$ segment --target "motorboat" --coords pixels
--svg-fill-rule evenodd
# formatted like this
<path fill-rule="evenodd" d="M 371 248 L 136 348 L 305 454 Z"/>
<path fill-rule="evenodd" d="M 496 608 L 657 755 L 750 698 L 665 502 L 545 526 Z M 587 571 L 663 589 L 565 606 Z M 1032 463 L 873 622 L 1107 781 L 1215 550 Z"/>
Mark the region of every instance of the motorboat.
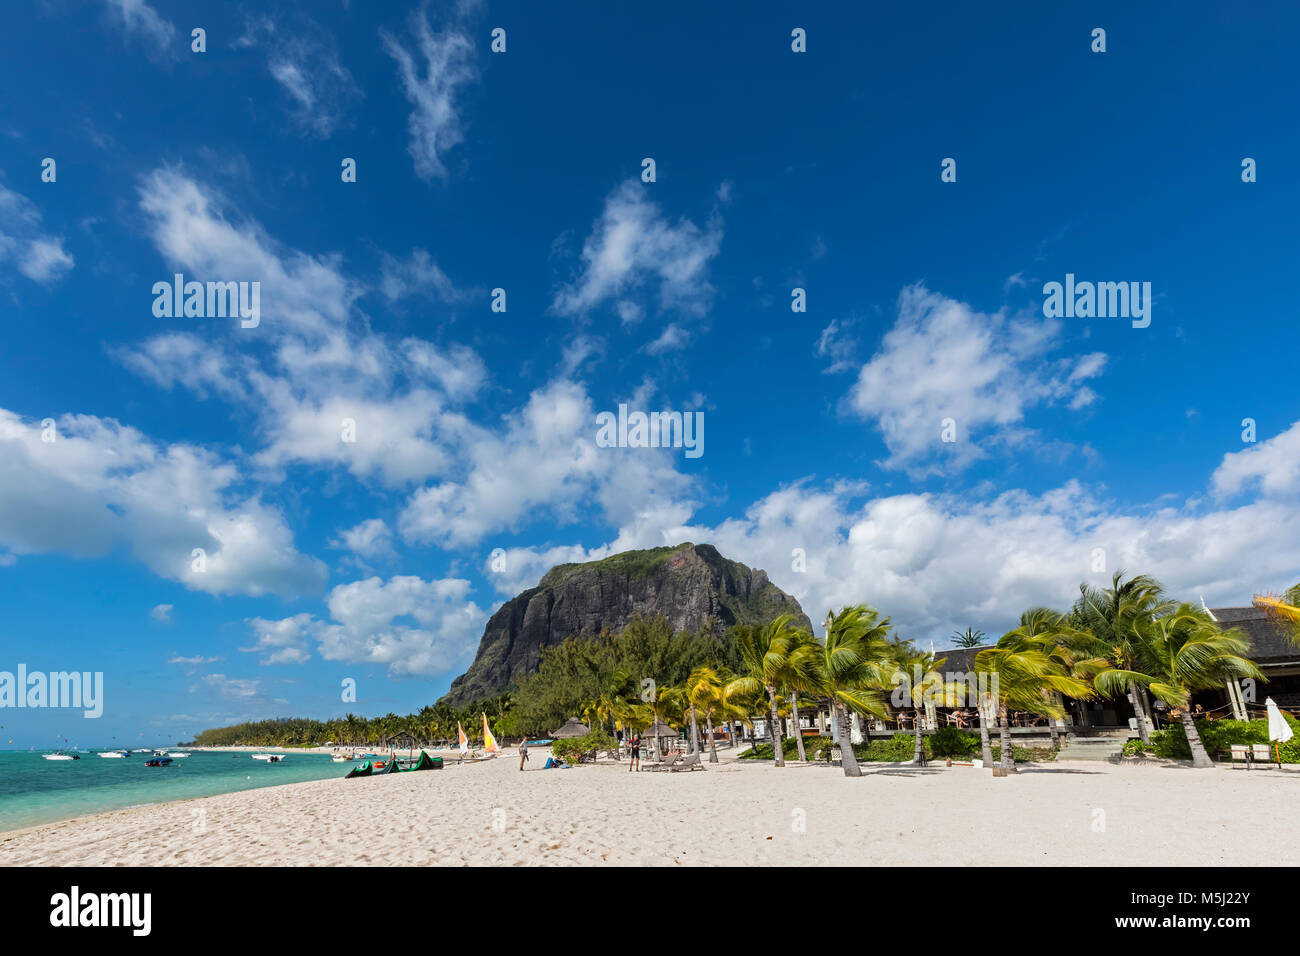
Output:
<path fill-rule="evenodd" d="M 270 763 L 275 763 L 282 762 L 285 758 L 286 755 L 278 754 L 253 754 L 252 759 L 264 761 Z"/>
<path fill-rule="evenodd" d="M 98 754 L 99 758 L 112 759 L 122 759 L 128 756 L 128 751 L 105 751 Z"/>
<path fill-rule="evenodd" d="M 170 752 L 165 755 L 171 758 L 185 758 L 191 755 L 187 753 L 177 752 Z"/>
<path fill-rule="evenodd" d="M 75 754 L 69 754 L 60 752 L 49 754 L 42 754 L 43 758 L 47 760 L 66 761 L 78 760 L 81 758 Z"/>
<path fill-rule="evenodd" d="M 170 758 L 166 757 L 155 757 L 146 761 L 146 767 L 163 767 L 171 765 L 174 761 Z"/>

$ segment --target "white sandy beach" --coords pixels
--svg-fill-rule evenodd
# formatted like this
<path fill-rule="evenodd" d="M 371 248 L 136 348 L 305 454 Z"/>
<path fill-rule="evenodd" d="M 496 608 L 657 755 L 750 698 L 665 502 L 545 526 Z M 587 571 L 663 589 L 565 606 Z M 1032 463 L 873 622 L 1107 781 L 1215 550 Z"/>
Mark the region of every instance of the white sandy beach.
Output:
<path fill-rule="evenodd" d="M 976 768 L 866 764 L 863 778 L 846 779 L 838 768 L 741 762 L 728 750 L 704 772 L 628 774 L 625 763 L 542 771 L 546 750 L 533 749 L 528 770 L 521 773 L 513 751 L 491 761 L 420 773 L 309 782 L 124 810 L 0 834 L 0 863 L 7 865 L 593 865 L 984 865 L 988 864 L 1131 865 L 1300 864 L 1300 843 L 1273 837 L 1270 823 L 1300 808 L 1300 773 L 1066 762 L 1025 768 L 1019 775 L 1000 779 Z"/>

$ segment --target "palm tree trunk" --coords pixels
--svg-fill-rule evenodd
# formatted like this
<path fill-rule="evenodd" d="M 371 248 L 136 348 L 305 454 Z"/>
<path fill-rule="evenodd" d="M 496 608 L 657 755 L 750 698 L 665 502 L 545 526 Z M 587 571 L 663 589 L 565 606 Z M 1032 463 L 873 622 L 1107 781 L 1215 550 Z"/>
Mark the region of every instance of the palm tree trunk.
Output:
<path fill-rule="evenodd" d="M 913 712 L 915 731 L 915 743 L 913 763 L 919 765 L 923 763 L 923 739 L 920 709 L 914 707 Z"/>
<path fill-rule="evenodd" d="M 1134 709 L 1139 736 L 1144 744 L 1150 744 L 1150 737 L 1139 693 L 1139 688 L 1131 681 L 1129 687 L 1129 693 Z"/>
<path fill-rule="evenodd" d="M 1015 772 L 1015 762 L 1010 733 L 1009 716 L 1005 709 L 1000 712 L 1000 755 L 999 764 L 1002 769 L 1008 772 Z"/>
<path fill-rule="evenodd" d="M 854 752 L 851 736 L 851 723 L 847 708 L 837 701 L 833 701 L 833 705 L 836 709 L 837 721 L 840 728 L 840 742 L 844 775 L 850 777 L 860 777 L 862 773 Z"/>
<path fill-rule="evenodd" d="M 713 729 L 711 721 L 711 716 L 706 715 L 706 729 L 710 746 L 710 753 L 709 762 L 714 763 L 719 763 L 716 751 L 716 742 L 714 738 Z"/>
<path fill-rule="evenodd" d="M 771 736 L 773 745 L 775 766 L 784 767 L 783 746 L 777 712 L 777 706 L 774 686 L 768 684 L 767 689 L 769 694 L 770 708 L 769 722 L 771 726 Z"/>
<path fill-rule="evenodd" d="M 1181 719 L 1191 752 L 1193 767 L 1200 768 L 1213 768 L 1213 763 L 1206 751 L 1203 742 L 1189 709 L 1182 709 Z"/>
<path fill-rule="evenodd" d="M 986 720 L 986 705 L 982 702 L 978 709 L 979 725 L 982 749 L 982 759 L 985 767 L 992 768 L 993 763 L 992 756 L 990 736 Z"/>
<path fill-rule="evenodd" d="M 802 732 L 800 716 L 798 707 L 797 692 L 792 692 L 791 697 L 794 724 L 799 762 L 803 763 L 807 762 Z"/>
<path fill-rule="evenodd" d="M 698 726 L 694 704 L 690 704 L 691 726 L 691 752 L 698 754 L 701 749 L 699 741 Z"/>

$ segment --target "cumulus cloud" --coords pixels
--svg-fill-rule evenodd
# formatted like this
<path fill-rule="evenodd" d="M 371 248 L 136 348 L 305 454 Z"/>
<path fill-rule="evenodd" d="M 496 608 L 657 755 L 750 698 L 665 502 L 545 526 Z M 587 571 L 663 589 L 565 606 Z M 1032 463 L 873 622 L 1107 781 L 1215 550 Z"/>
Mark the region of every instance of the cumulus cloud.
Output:
<path fill-rule="evenodd" d="M 1120 507 L 1078 481 L 1037 494 L 1015 489 L 997 495 L 909 494 L 869 497 L 861 485 L 792 483 L 758 500 L 740 516 L 712 525 L 692 523 L 688 516 L 664 512 L 651 522 L 623 527 L 615 540 L 589 549 L 576 545 L 505 549 L 504 569 L 488 575 L 504 595 L 529 587 L 554 563 L 597 559 L 622 550 L 691 541 L 713 543 L 727 556 L 765 570 L 776 584 L 797 597 L 813 621 L 849 603 L 868 602 L 890 616 L 903 635 L 943 647 L 950 632 L 973 625 L 994 636 L 1011 628 L 1023 609 L 1038 605 L 1067 608 L 1083 582 L 1104 586 L 1114 570 L 1152 574 L 1180 598 L 1216 605 L 1242 605 L 1260 590 L 1280 590 L 1294 583 L 1300 560 L 1300 509 L 1294 508 L 1294 487 L 1284 482 L 1270 486 L 1277 491 L 1237 507 L 1213 509 L 1194 496 L 1181 504 Z M 1281 448 L 1300 425 L 1277 437 Z M 796 571 L 796 548 L 802 555 L 803 571 Z"/>
<path fill-rule="evenodd" d="M 851 411 L 876 423 L 891 454 L 884 465 L 920 474 L 963 468 L 984 455 L 991 444 L 1024 439 L 1022 424 L 1027 410 L 1036 406 L 1063 403 L 1075 409 L 1091 404 L 1097 396 L 1084 382 L 1102 373 L 1106 357 L 1100 353 L 1049 361 L 1046 355 L 1059 344 L 1060 323 L 1036 318 L 1011 319 L 1002 314 L 980 314 L 965 304 L 914 284 L 899 295 L 897 322 L 884 338 L 878 350 L 863 367 L 847 399 Z M 956 442 L 942 441 L 944 419 L 955 421 Z"/>
<path fill-rule="evenodd" d="M 379 31 L 385 49 L 396 62 L 403 89 L 412 109 L 407 125 L 411 137 L 409 148 L 417 175 L 426 180 L 447 177 L 444 159 L 449 151 L 463 141 L 463 127 L 457 101 L 462 89 L 477 79 L 474 61 L 474 45 L 463 25 L 453 22 L 437 33 L 431 28 L 425 9 L 412 12 L 409 22 L 415 48 L 409 49 L 403 41 L 386 30 Z"/>
<path fill-rule="evenodd" d="M 1268 440 L 1240 451 L 1226 455 L 1212 476 L 1213 488 L 1218 495 L 1232 495 L 1254 488 L 1269 496 L 1293 494 L 1300 490 L 1300 421 L 1282 433 Z"/>
<path fill-rule="evenodd" d="M 170 604 L 159 604 L 151 610 L 150 614 L 154 621 L 168 624 L 171 620 L 171 616 L 174 606 Z"/>
<path fill-rule="evenodd" d="M 121 545 L 159 576 L 214 594 L 301 594 L 320 590 L 327 574 L 322 562 L 298 553 L 282 513 L 255 497 L 232 492 L 240 476 L 236 466 L 207 451 L 184 444 L 159 445 L 114 420 L 82 415 L 64 415 L 49 427 L 0 408 L 0 545 L 15 555 L 61 553 L 81 557 L 103 556 Z"/>
<path fill-rule="evenodd" d="M 562 523 L 590 516 L 594 503 L 604 518 L 617 527 L 638 520 L 639 515 L 659 512 L 690 486 L 690 479 L 675 471 L 671 450 L 640 448 L 598 448 L 595 443 L 595 409 L 582 385 L 559 379 L 533 392 L 524 408 L 508 416 L 500 433 L 472 426 L 462 437 L 454 478 L 422 488 L 411 497 L 397 524 L 406 540 L 456 546 L 475 542 L 491 532 L 512 528 L 542 515 Z"/>
<path fill-rule="evenodd" d="M 251 620 L 259 644 L 247 650 L 271 654 L 263 663 L 291 662 L 306 658 L 307 640 L 315 640 L 320 655 L 328 660 L 385 665 L 391 677 L 437 674 L 463 667 L 470 659 L 488 615 L 468 598 L 470 583 L 462 579 L 423 580 L 414 576 L 395 576 L 387 581 L 374 577 L 335 587 L 328 598 L 330 620 L 319 620 L 306 613 L 279 621 Z M 282 654 L 283 660 L 272 660 Z"/>
<path fill-rule="evenodd" d="M 335 541 L 331 542 L 332 547 L 347 549 L 359 557 L 371 560 L 393 554 L 391 531 L 384 520 L 377 518 L 364 521 L 349 529 L 344 530 Z"/>
<path fill-rule="evenodd" d="M 713 215 L 703 228 L 684 218 L 672 223 L 648 196 L 645 186 L 636 180 L 628 180 L 608 194 L 602 211 L 583 247 L 581 271 L 575 280 L 558 291 L 552 306 L 559 314 L 580 314 L 609 302 L 627 324 L 637 321 L 645 314 L 644 298 L 652 289 L 657 291 L 659 309 L 697 316 L 707 313 L 715 290 L 709 280 L 709 265 L 720 251 L 723 232 L 720 219 Z"/>
<path fill-rule="evenodd" d="M 0 186 L 0 262 L 11 261 L 19 272 L 34 282 L 48 284 L 60 278 L 74 266 L 74 258 L 63 249 L 63 239 L 43 232 L 41 228 L 42 217 L 36 205 L 25 196 Z"/>

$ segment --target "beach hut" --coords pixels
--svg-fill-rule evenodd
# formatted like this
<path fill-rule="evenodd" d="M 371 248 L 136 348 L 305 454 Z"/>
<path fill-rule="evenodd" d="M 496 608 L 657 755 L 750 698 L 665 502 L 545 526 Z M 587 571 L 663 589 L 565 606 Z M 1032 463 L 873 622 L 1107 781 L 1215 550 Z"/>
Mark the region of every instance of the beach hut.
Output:
<path fill-rule="evenodd" d="M 575 717 L 572 717 L 560 728 L 552 732 L 550 736 L 554 739 L 569 739 L 582 737 L 589 733 L 589 728 Z"/>
<path fill-rule="evenodd" d="M 662 755 L 663 751 L 679 738 L 679 731 L 657 720 L 653 725 L 641 734 L 643 739 L 652 741 L 657 755 Z"/>

